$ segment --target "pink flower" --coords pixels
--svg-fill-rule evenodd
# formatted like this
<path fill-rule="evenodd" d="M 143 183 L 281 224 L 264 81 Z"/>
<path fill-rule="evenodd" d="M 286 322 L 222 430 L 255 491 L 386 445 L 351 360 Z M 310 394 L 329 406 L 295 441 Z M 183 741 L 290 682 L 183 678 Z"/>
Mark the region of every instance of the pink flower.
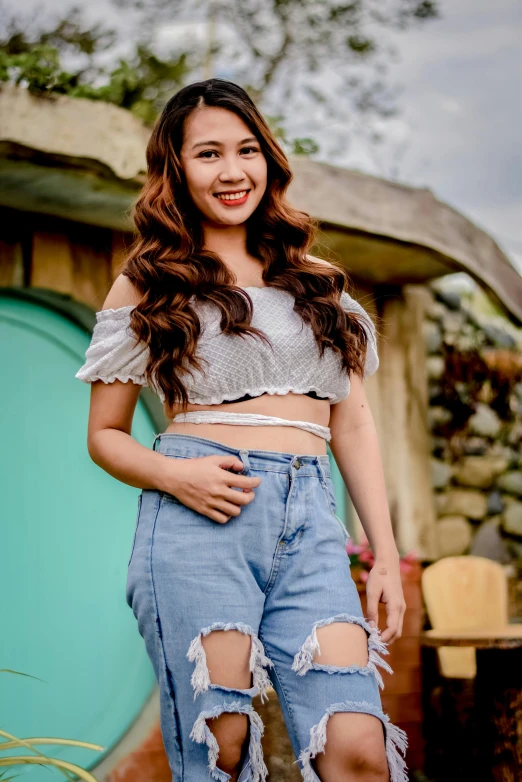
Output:
<path fill-rule="evenodd" d="M 361 570 L 360 577 L 361 581 L 366 582 L 367 582 L 369 575 L 369 574 L 367 571 L 363 570 L 362 572 Z"/>
<path fill-rule="evenodd" d="M 374 558 L 372 552 L 368 550 L 366 550 L 359 554 L 359 560 L 362 562 L 366 562 L 373 563 Z"/>
<path fill-rule="evenodd" d="M 351 554 L 360 554 L 363 549 L 362 546 L 355 544 L 351 542 L 348 542 L 347 547 L 347 552 Z"/>

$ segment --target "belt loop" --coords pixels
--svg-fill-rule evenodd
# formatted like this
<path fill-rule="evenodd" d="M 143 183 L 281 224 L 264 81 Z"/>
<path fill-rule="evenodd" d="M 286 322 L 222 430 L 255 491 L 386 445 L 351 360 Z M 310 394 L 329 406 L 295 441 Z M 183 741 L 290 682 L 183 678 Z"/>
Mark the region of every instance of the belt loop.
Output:
<path fill-rule="evenodd" d="M 326 472 L 322 463 L 321 459 L 317 456 L 316 457 L 316 462 L 319 469 L 321 475 L 321 479 L 323 483 L 326 483 L 327 477 Z"/>
<path fill-rule="evenodd" d="M 239 451 L 239 457 L 240 459 L 243 463 L 244 467 L 244 471 L 247 472 L 250 470 L 250 465 L 248 453 L 249 453 L 247 449 L 242 449 L 240 450 Z"/>
<path fill-rule="evenodd" d="M 159 439 L 161 437 L 161 433 L 157 434 L 155 434 L 154 441 L 153 440 L 152 450 L 156 451 L 156 443 Z"/>

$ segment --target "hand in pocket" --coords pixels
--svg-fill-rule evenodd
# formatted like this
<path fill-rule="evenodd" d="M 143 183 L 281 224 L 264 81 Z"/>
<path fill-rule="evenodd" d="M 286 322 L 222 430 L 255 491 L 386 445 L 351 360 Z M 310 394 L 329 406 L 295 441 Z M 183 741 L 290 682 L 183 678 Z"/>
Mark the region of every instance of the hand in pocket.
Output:
<path fill-rule="evenodd" d="M 239 516 L 242 507 L 252 502 L 255 497 L 254 489 L 261 483 L 261 478 L 234 474 L 244 469 L 243 463 L 235 456 L 210 455 L 206 457 L 173 459 L 169 456 L 165 456 L 169 463 L 166 476 L 163 480 L 162 490 L 175 497 L 185 505 L 219 523 L 226 523 L 233 516 Z"/>

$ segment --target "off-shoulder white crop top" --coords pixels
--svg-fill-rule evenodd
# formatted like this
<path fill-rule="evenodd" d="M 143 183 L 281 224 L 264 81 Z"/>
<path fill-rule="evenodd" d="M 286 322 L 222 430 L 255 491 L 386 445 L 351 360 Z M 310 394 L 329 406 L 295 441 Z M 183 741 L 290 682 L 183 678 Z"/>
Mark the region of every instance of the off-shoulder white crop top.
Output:
<path fill-rule="evenodd" d="M 190 403 L 205 405 L 219 404 L 248 395 L 303 393 L 313 392 L 335 404 L 349 395 L 350 380 L 338 354 L 328 347 L 321 359 L 312 328 L 293 309 L 295 299 L 291 293 L 270 286 L 244 288 L 252 298 L 253 306 L 252 325 L 262 330 L 271 342 L 272 348 L 261 339 L 248 335 L 244 338 L 221 333 L 219 311 L 211 302 L 192 301 L 202 322 L 196 355 L 202 359 L 203 372 L 199 373 L 193 367 L 182 377 Z M 74 377 L 88 383 L 99 380 L 109 383 L 119 380 L 147 386 L 144 374 L 148 359 L 148 347 L 136 340 L 129 326 L 133 304 L 116 309 L 105 309 L 96 313 L 96 321 L 90 345 L 85 353 L 86 361 Z M 374 324 L 367 312 L 347 292 L 342 292 L 340 302 L 347 311 L 354 311 L 366 316 L 364 322 L 368 343 L 364 373 L 365 377 L 374 373 L 379 365 Z M 164 395 L 159 387 L 152 387 L 164 403 Z"/>

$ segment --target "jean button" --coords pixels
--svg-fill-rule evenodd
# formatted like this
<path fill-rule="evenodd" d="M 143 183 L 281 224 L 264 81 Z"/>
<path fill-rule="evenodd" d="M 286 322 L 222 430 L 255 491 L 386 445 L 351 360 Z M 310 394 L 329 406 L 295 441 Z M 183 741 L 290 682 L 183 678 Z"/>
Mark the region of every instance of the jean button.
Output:
<path fill-rule="evenodd" d="M 301 462 L 297 459 L 294 464 L 295 469 L 299 469 L 301 466 Z"/>

